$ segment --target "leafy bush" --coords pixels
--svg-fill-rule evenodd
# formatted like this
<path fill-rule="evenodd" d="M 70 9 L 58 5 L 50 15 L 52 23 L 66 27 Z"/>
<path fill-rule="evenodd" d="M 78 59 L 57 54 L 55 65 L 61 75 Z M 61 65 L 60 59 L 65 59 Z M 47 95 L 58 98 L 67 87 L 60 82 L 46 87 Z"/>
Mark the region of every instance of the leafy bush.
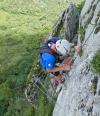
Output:
<path fill-rule="evenodd" d="M 52 111 L 54 107 L 54 104 L 53 103 L 49 103 L 46 97 L 43 93 L 40 93 L 39 101 L 38 102 L 38 106 L 36 110 L 35 111 L 35 116 L 51 116 L 52 115 Z"/>
<path fill-rule="evenodd" d="M 6 100 L 0 100 L 0 116 L 4 116 L 4 113 L 7 112 L 7 111 L 9 104 Z"/>
<path fill-rule="evenodd" d="M 13 93 L 12 95 L 12 90 L 11 90 L 6 82 L 1 84 L 0 85 L 0 100 L 5 100 L 7 101 L 12 97 Z"/>

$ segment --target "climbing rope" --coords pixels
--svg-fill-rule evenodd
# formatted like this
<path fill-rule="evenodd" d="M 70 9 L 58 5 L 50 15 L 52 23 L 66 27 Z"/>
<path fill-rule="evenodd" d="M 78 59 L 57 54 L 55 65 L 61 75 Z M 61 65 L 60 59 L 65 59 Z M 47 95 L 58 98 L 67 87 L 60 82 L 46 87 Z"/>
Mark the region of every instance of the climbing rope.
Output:
<path fill-rule="evenodd" d="M 48 96 L 47 94 L 47 90 L 44 92 L 35 82 L 34 84 L 44 95 Z M 61 108 L 63 109 L 59 103 L 56 103 L 56 102 L 53 98 L 53 96 L 49 96 L 50 98 L 50 100 L 54 103 L 55 103 Z M 43 85 L 42 86 L 43 88 Z"/>
<path fill-rule="evenodd" d="M 37 86 L 39 90 L 43 93 L 48 96 L 47 93 L 48 93 L 47 89 L 44 84 L 43 82 L 45 77 L 47 76 L 47 73 L 45 71 L 41 71 L 38 75 L 34 76 L 34 74 L 32 78 L 32 83 Z M 44 90 L 44 91 L 39 87 L 40 84 L 41 86 Z M 51 82 L 49 78 L 48 82 Z M 50 98 L 54 96 L 51 96 L 49 95 Z M 38 84 L 39 84 L 39 85 L 38 85 Z"/>
<path fill-rule="evenodd" d="M 59 103 L 56 103 L 56 101 L 54 99 L 53 96 L 48 93 L 47 88 L 43 85 L 43 83 L 42 83 L 41 79 L 43 78 L 44 76 L 47 76 L 47 73 L 43 71 L 41 71 L 38 76 L 40 76 L 40 77 L 35 77 L 33 76 L 33 81 L 32 82 L 44 95 L 49 96 L 49 99 L 52 101 L 52 103 L 54 103 L 54 104 L 56 103 L 60 108 L 63 109 L 62 106 Z M 44 91 L 40 88 L 39 83 L 44 90 Z M 49 78 L 49 81 L 51 82 Z M 38 78 L 37 80 L 36 78 Z M 41 75 L 41 74 L 43 74 Z M 35 79 L 36 79 L 36 80 Z M 49 94 L 49 95 L 48 94 Z"/>
<path fill-rule="evenodd" d="M 83 47 L 86 43 L 87 41 L 90 37 L 93 32 L 93 36 L 94 38 L 94 33 L 96 28 L 98 27 L 96 26 L 100 26 L 100 23 L 93 24 L 91 23 L 89 24 L 94 25 L 94 27 L 92 31 L 84 42 L 81 46 Z"/>

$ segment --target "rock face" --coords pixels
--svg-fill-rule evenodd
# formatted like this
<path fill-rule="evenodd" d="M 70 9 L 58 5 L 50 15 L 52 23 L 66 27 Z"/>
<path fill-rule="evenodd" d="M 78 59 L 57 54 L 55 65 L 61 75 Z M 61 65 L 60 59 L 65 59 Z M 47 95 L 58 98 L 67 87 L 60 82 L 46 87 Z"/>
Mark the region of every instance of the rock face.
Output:
<path fill-rule="evenodd" d="M 70 4 L 68 8 L 66 8 L 62 14 L 58 19 L 56 23 L 53 28 L 51 35 L 51 37 L 54 36 L 58 37 L 56 36 L 69 40 L 71 43 L 72 41 L 75 36 L 77 32 L 78 25 L 79 19 L 79 15 L 77 11 L 76 12 L 76 8 L 74 4 Z"/>
<path fill-rule="evenodd" d="M 98 50 L 100 50 L 100 1 L 98 0 L 86 0 L 86 1 L 80 15 L 79 20 L 79 26 L 78 45 L 82 45 L 82 51 L 81 56 L 79 55 L 78 54 L 72 66 L 72 70 L 68 73 L 70 74 L 65 75 L 66 77 L 66 81 L 62 90 L 59 95 L 53 112 L 53 116 L 100 116 L 100 75 L 96 74 L 97 73 L 92 72 L 90 63 L 93 57 Z M 69 31 L 70 34 L 67 34 L 68 28 L 67 19 L 65 22 L 66 25 L 64 26 L 66 29 L 65 34 L 66 32 L 65 37 L 69 39 L 71 34 Z M 95 88 L 93 88 L 94 84 L 94 80 L 95 82 Z M 72 36 L 71 36 L 72 39 L 74 37 Z"/>

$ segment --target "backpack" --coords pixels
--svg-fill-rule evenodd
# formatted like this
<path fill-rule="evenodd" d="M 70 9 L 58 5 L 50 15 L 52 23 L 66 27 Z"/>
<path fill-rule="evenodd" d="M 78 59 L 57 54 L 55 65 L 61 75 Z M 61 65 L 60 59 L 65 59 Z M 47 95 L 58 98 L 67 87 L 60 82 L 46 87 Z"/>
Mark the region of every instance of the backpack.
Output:
<path fill-rule="evenodd" d="M 45 54 L 43 53 L 48 53 L 53 55 L 56 56 L 58 54 L 48 46 L 48 43 L 53 42 L 55 44 L 57 40 L 53 39 L 50 39 L 48 40 L 40 46 L 40 55 Z"/>

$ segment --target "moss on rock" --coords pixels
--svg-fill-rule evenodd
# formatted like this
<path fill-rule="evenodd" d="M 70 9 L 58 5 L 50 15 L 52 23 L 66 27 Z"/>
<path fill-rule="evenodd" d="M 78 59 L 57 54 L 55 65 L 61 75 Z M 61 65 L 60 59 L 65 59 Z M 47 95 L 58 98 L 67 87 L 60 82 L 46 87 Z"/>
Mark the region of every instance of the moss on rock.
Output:
<path fill-rule="evenodd" d="M 85 38 L 85 29 L 81 26 L 79 29 L 80 39 L 82 43 Z"/>
<path fill-rule="evenodd" d="M 100 50 L 98 51 L 97 52 L 93 58 L 91 62 L 91 65 L 93 69 L 93 71 L 99 74 L 100 74 Z"/>
<path fill-rule="evenodd" d="M 100 30 L 100 25 L 98 26 L 97 26 L 94 32 L 96 35 Z"/>

